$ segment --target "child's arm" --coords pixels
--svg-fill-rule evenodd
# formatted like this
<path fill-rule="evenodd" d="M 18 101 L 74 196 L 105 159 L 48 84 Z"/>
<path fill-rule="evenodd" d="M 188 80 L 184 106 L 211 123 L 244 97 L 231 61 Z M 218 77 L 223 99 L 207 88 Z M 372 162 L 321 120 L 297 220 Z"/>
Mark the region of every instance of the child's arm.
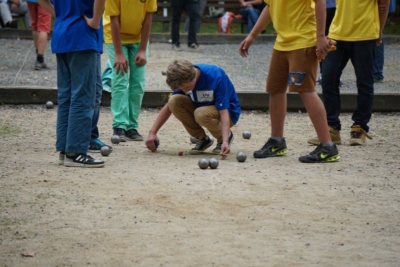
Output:
<path fill-rule="evenodd" d="M 247 57 L 249 47 L 251 46 L 255 39 L 258 34 L 271 22 L 271 18 L 268 4 L 263 10 L 260 15 L 255 25 L 244 41 L 240 44 L 239 49 L 239 54 L 243 57 Z"/>
<path fill-rule="evenodd" d="M 124 74 L 128 69 L 128 64 L 127 60 L 123 54 L 120 33 L 120 16 L 110 16 L 111 33 L 115 54 L 114 66 L 113 66 L 116 70 L 117 75 L 121 70 L 122 74 Z"/>
<path fill-rule="evenodd" d="M 55 17 L 55 12 L 53 4 L 49 1 L 51 0 L 37 0 L 38 4 L 48 12 L 54 17 Z"/>
<path fill-rule="evenodd" d="M 230 152 L 229 140 L 230 130 L 230 116 L 227 108 L 219 111 L 221 119 L 222 133 L 222 139 L 221 152 L 220 152 L 222 159 L 225 159 L 227 154 L 231 153 Z"/>
<path fill-rule="evenodd" d="M 101 17 L 103 13 L 105 4 L 105 0 L 95 0 L 94 3 L 93 10 L 94 10 L 92 18 L 88 18 L 85 14 L 84 17 L 85 19 L 89 27 L 90 27 L 97 30 L 98 29 L 100 28 L 100 23 Z"/>
<path fill-rule="evenodd" d="M 380 24 L 380 28 L 379 37 L 376 44 L 378 45 L 376 46 L 380 46 L 382 42 L 382 35 L 383 29 L 386 23 L 387 17 L 388 16 L 389 4 L 390 0 L 378 0 L 379 12 Z"/>
<path fill-rule="evenodd" d="M 157 133 L 159 130 L 165 123 L 169 118 L 171 114 L 171 112 L 167 103 L 161 110 L 149 132 L 149 134 L 146 143 L 147 148 L 153 152 L 154 152 L 158 149 L 157 148 L 154 143 L 155 142 L 160 143 L 158 137 L 157 138 Z"/>
<path fill-rule="evenodd" d="M 329 43 L 327 38 L 325 36 L 326 11 L 326 0 L 314 0 L 315 2 L 315 7 L 316 27 L 317 41 L 316 45 L 316 49 L 318 53 L 322 60 L 323 59 L 325 58 L 327 53 L 329 52 L 331 47 Z"/>
<path fill-rule="evenodd" d="M 152 19 L 153 13 L 151 12 L 146 12 L 145 18 L 142 24 L 141 37 L 141 41 L 140 45 L 139 50 L 134 60 L 134 63 L 140 65 L 145 65 L 147 62 L 146 55 L 146 51 L 149 40 L 151 29 Z"/>

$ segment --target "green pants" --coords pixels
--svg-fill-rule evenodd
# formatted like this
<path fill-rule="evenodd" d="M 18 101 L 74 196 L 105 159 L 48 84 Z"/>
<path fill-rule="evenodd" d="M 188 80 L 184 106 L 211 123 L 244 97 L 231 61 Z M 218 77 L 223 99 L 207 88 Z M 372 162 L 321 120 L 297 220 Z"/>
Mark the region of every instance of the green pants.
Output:
<path fill-rule="evenodd" d="M 120 71 L 117 75 L 115 68 L 112 68 L 111 97 L 111 110 L 113 114 L 113 119 L 112 128 L 120 128 L 127 131 L 131 129 L 138 129 L 139 125 L 138 120 L 141 108 L 145 85 L 146 78 L 145 80 L 146 65 L 141 66 L 134 64 L 134 59 L 139 49 L 140 43 L 133 44 L 122 44 L 123 53 L 127 60 L 129 67 L 128 71 L 123 74 Z M 106 47 L 112 67 L 114 65 L 115 57 L 115 52 L 113 44 L 106 44 Z M 146 52 L 146 58 L 148 55 L 148 48 Z"/>

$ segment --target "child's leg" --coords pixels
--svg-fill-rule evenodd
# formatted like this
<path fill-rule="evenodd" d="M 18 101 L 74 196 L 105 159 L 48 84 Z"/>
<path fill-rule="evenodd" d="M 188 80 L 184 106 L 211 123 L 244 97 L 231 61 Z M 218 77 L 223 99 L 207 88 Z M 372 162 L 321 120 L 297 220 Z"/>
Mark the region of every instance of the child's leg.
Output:
<path fill-rule="evenodd" d="M 134 129 L 138 129 L 139 127 L 138 119 L 140 114 L 141 109 L 142 101 L 144 94 L 146 78 L 145 76 L 146 70 L 146 65 L 141 66 L 134 63 L 134 60 L 140 46 L 140 43 L 135 44 L 127 45 L 128 49 L 128 58 L 127 58 L 129 66 L 129 76 L 128 99 L 128 121 L 127 130 Z M 148 48 L 146 51 L 146 56 L 148 56 Z"/>
<path fill-rule="evenodd" d="M 169 108 L 176 118 L 182 123 L 186 130 L 190 135 L 199 139 L 203 139 L 207 136 L 204 130 L 196 120 L 194 114 L 195 110 L 199 107 L 193 103 L 187 95 L 181 95 L 177 94 L 179 95 L 174 95 L 169 99 L 168 104 Z"/>
<path fill-rule="evenodd" d="M 128 123 L 128 117 L 129 113 L 128 106 L 129 102 L 128 97 L 128 93 L 129 73 L 125 72 L 123 75 L 120 71 L 117 75 L 115 68 L 113 66 L 112 71 L 111 110 L 113 114 L 113 121 L 112 128 L 120 128 L 126 130 Z M 115 59 L 115 53 L 113 44 L 106 44 L 107 52 L 112 66 L 114 65 Z M 128 54 L 126 45 L 122 45 L 123 54 L 128 60 Z"/>
<path fill-rule="evenodd" d="M 203 127 L 207 128 L 210 132 L 212 136 L 216 138 L 218 142 L 222 142 L 222 129 L 220 113 L 219 112 L 214 105 L 210 106 L 206 106 L 197 108 L 194 113 L 194 117 L 197 122 Z M 232 121 L 230 121 L 230 128 L 234 125 Z"/>
<path fill-rule="evenodd" d="M 271 136 L 274 137 L 283 137 L 284 129 L 284 125 L 286 113 L 287 105 L 287 99 L 286 92 L 282 93 L 278 93 L 270 94 L 269 105 L 270 109 L 271 129 Z"/>
<path fill-rule="evenodd" d="M 326 143 L 331 142 L 331 138 L 327 124 L 326 114 L 324 105 L 319 97 L 316 92 L 303 92 L 299 94 L 306 108 L 310 118 L 317 133 L 318 139 L 321 143 Z"/>

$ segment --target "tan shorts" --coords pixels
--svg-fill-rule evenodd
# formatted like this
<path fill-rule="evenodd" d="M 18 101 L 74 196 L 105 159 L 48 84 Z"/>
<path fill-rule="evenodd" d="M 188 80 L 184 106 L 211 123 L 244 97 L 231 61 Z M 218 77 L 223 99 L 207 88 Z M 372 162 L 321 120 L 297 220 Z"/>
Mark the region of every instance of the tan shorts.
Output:
<path fill-rule="evenodd" d="M 280 51 L 273 49 L 266 85 L 266 91 L 271 94 L 286 92 L 289 86 L 289 92 L 314 92 L 316 84 L 316 75 L 318 66 L 318 62 L 315 51 L 315 47 L 306 48 L 290 51 Z"/>

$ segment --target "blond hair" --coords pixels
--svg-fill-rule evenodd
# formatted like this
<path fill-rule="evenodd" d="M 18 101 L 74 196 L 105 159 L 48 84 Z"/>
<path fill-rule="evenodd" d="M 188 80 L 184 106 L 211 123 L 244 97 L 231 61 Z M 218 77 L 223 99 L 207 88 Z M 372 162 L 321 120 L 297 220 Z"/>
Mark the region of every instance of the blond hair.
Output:
<path fill-rule="evenodd" d="M 166 76 L 167 77 L 166 82 L 172 90 L 177 90 L 181 88 L 183 84 L 187 83 L 191 81 L 195 78 L 196 73 L 195 68 L 192 63 L 186 60 L 173 60 L 175 61 L 171 62 L 167 69 Z"/>

